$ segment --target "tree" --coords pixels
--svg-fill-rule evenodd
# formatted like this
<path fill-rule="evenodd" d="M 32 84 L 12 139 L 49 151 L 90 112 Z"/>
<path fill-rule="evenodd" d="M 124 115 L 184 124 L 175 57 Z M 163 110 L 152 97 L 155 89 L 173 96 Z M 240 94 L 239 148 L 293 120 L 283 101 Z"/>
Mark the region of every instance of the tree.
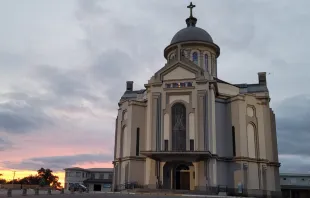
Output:
<path fill-rule="evenodd" d="M 39 185 L 40 178 L 36 175 L 30 175 L 28 176 L 23 178 L 19 180 L 19 183 L 22 184 L 35 185 Z"/>
<path fill-rule="evenodd" d="M 38 172 L 38 176 L 41 180 L 40 185 L 46 185 L 56 187 L 60 187 L 60 182 L 58 182 L 59 178 L 59 177 L 54 175 L 52 170 L 51 169 L 47 169 L 41 168 L 36 172 Z"/>
<path fill-rule="evenodd" d="M 0 184 L 5 184 L 6 182 L 6 180 L 2 178 L 0 178 Z M 0 173 L 0 177 L 2 177 L 4 175 Z"/>

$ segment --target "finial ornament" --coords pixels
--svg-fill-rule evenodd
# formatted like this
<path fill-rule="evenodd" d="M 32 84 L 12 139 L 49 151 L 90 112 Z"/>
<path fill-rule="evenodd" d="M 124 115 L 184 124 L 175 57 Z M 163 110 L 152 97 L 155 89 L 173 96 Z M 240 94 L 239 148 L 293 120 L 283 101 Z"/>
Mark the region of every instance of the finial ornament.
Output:
<path fill-rule="evenodd" d="M 197 6 L 194 5 L 194 3 L 193 5 L 191 1 L 189 6 L 186 7 L 190 9 L 190 17 L 193 17 L 192 13 L 192 9 Z"/>

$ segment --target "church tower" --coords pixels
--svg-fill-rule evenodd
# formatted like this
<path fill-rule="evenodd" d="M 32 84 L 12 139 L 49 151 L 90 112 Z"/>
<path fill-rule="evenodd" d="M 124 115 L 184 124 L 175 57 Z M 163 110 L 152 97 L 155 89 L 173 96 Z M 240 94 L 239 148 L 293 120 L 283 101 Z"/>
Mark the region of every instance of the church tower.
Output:
<path fill-rule="evenodd" d="M 219 79 L 217 71 L 217 59 L 220 54 L 220 47 L 216 45 L 208 32 L 196 26 L 198 20 L 193 16 L 192 9 L 196 6 L 191 3 L 188 7 L 191 15 L 186 19 L 186 27 L 177 32 L 173 37 L 170 43 L 164 50 L 164 56 L 167 61 L 165 65 L 153 75 L 142 90 L 133 90 L 133 81 L 127 81 L 126 90 L 119 103 L 118 115 L 116 121 L 113 190 L 122 190 L 125 183 L 134 183 L 138 186 L 149 189 L 173 189 L 188 190 L 213 194 L 218 194 L 220 188 L 228 194 L 249 195 L 253 196 L 266 194 L 273 195 L 280 193 L 277 141 L 275 122 L 275 115 L 269 105 L 270 98 L 267 86 L 266 73 L 262 72 L 258 74 L 259 80 L 257 84 L 232 84 Z"/>

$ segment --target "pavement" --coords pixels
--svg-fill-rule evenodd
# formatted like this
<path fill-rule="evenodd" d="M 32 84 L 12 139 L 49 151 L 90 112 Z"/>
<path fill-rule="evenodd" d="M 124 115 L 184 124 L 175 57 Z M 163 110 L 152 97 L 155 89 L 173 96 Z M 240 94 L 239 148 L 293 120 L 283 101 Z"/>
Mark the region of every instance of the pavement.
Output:
<path fill-rule="evenodd" d="M 54 197 L 54 198 L 59 197 L 63 198 L 80 197 L 91 197 L 95 198 L 104 197 L 112 197 L 116 198 L 123 197 L 140 197 L 161 198 L 165 198 L 188 197 L 213 198 L 238 198 L 236 197 L 225 196 L 207 195 L 201 195 L 179 194 L 165 194 L 145 193 L 131 193 L 123 192 L 125 193 L 115 192 L 96 192 L 82 193 L 76 192 L 72 195 L 71 192 L 67 191 L 66 190 L 64 194 L 60 194 L 60 191 L 52 191 L 51 195 L 48 195 L 47 191 L 40 190 L 39 195 L 35 195 L 35 191 L 31 189 L 30 188 L 27 192 L 27 197 L 49 198 Z M 17 197 L 26 197 L 22 195 L 22 190 L 13 190 L 12 193 L 12 198 Z M 7 197 L 7 190 L 1 189 L 0 190 L 0 198 L 3 197 Z"/>

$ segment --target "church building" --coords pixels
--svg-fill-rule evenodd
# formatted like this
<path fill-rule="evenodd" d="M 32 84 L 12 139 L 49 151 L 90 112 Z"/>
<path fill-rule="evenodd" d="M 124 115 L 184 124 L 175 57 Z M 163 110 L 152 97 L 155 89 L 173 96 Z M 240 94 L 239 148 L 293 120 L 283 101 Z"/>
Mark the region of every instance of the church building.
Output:
<path fill-rule="evenodd" d="M 217 60 L 220 55 L 220 47 L 216 45 L 209 33 L 203 29 L 196 26 L 197 20 L 192 13 L 193 6 L 192 2 L 188 7 L 191 15 L 186 20 L 186 27 L 177 32 L 173 37 L 170 43 L 164 50 L 166 64 L 153 75 L 145 85 L 145 89 L 139 90 L 134 90 L 133 81 L 127 81 L 126 89 L 119 102 L 118 114 L 116 119 L 115 134 L 114 168 L 113 189 L 116 190 L 125 184 L 134 182 L 149 189 L 174 189 L 198 191 L 204 191 L 222 186 L 251 194 L 262 193 L 270 194 L 280 192 L 279 167 L 275 115 L 269 104 L 270 99 L 265 72 L 258 72 L 258 80 L 256 84 L 233 84 L 218 78 L 218 69 Z"/>

